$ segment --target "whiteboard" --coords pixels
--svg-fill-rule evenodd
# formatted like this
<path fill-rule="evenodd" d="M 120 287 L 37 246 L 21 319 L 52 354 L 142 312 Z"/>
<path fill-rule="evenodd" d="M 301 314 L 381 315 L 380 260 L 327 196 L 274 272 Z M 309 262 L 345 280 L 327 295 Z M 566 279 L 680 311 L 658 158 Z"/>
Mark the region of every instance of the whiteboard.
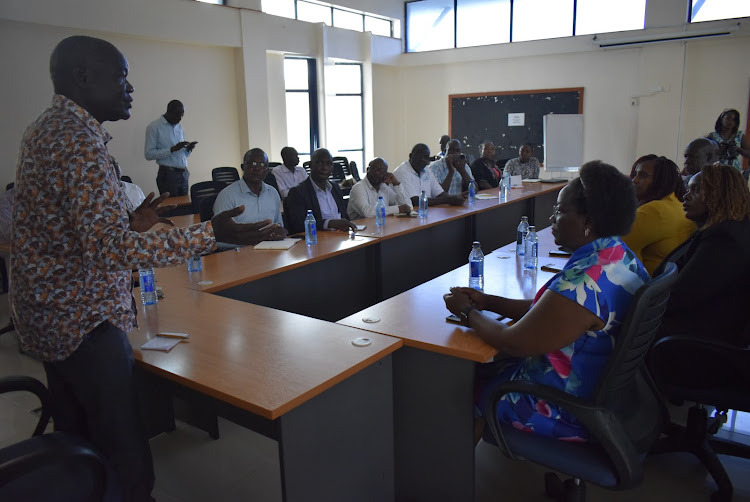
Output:
<path fill-rule="evenodd" d="M 550 169 L 556 169 L 581 166 L 583 162 L 583 114 L 550 114 L 543 117 L 543 129 L 545 156 L 545 168 Z"/>

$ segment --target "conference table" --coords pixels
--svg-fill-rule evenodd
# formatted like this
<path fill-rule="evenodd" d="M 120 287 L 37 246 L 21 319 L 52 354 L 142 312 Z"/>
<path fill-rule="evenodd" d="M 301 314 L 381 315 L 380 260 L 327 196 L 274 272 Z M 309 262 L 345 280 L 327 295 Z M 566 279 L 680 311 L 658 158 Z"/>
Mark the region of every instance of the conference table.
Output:
<path fill-rule="evenodd" d="M 156 270 L 156 279 L 165 295 L 156 306 L 139 307 L 139 328 L 129 334 L 139 364 L 149 377 L 153 403 L 170 402 L 174 395 L 211 414 L 222 416 L 279 441 L 284 500 L 473 500 L 473 455 L 471 399 L 474 364 L 488 361 L 496 352 L 463 328 L 446 325 L 442 295 L 450 285 L 465 285 L 469 275 L 465 264 L 472 241 L 481 238 L 485 252 L 495 248 L 492 242 L 515 240 L 515 228 L 523 213 L 533 221 L 545 221 L 563 184 L 537 185 L 511 191 L 507 203 L 497 199 L 477 200 L 473 206 L 430 207 L 427 219 L 388 217 L 385 228 L 375 228 L 374 219 L 358 220 L 368 227 L 353 238 L 341 232 L 318 232 L 318 245 L 306 246 L 303 240 L 285 251 L 258 250 L 248 246 L 203 257 L 203 271 L 189 273 L 185 265 Z M 498 258 L 502 250 L 485 257 L 486 291 L 527 296 L 533 293 L 544 272 L 518 273 L 514 257 Z M 190 339 L 166 353 L 138 349 L 145 341 L 161 331 L 190 333 Z M 196 222 L 195 216 L 174 218 L 179 226 Z M 372 344 L 357 348 L 351 341 L 364 337 Z M 382 319 L 373 325 L 361 320 L 371 314 Z"/>
<path fill-rule="evenodd" d="M 476 364 L 490 361 L 498 352 L 463 325 L 447 322 L 445 317 L 451 313 L 445 307 L 443 296 L 452 286 L 468 286 L 469 266 L 465 265 L 341 320 L 338 324 L 396 337 L 403 341 L 404 346 L 393 355 L 396 490 L 396 500 L 473 501 L 474 493 L 473 391 Z M 485 293 L 512 298 L 533 298 L 539 288 L 553 276 L 553 272 L 523 269 L 523 258 L 516 256 L 514 242 L 484 256 Z M 539 266 L 548 265 L 561 269 L 568 259 L 549 256 L 549 251 L 556 248 L 549 228 L 539 232 Z"/>

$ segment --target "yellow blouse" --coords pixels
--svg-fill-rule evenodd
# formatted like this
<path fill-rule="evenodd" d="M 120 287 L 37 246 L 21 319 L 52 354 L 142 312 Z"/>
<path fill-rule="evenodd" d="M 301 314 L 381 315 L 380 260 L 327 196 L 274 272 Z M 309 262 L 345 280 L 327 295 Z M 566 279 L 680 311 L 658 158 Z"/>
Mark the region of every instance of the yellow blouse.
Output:
<path fill-rule="evenodd" d="M 636 210 L 636 217 L 630 233 L 623 237 L 624 242 L 637 256 L 651 275 L 666 256 L 686 240 L 697 229 L 695 224 L 686 218 L 681 203 L 673 193 L 659 200 L 652 201 L 642 205 Z"/>

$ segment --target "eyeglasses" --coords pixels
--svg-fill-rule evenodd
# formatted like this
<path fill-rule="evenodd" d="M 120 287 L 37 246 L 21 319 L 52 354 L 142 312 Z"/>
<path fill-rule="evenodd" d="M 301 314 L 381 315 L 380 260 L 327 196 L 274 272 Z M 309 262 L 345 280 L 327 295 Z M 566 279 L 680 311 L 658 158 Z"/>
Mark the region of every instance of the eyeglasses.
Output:
<path fill-rule="evenodd" d="M 261 162 L 250 161 L 245 164 L 246 168 L 253 169 L 268 169 L 269 165 L 267 164 L 269 163 Z"/>

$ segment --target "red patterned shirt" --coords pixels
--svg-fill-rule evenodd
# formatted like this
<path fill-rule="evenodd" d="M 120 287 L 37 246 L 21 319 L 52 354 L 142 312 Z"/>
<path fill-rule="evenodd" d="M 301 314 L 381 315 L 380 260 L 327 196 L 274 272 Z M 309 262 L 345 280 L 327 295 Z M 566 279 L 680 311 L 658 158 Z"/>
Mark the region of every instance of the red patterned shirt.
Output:
<path fill-rule="evenodd" d="M 119 168 L 109 154 L 106 143 L 112 138 L 89 113 L 64 96 L 55 95 L 52 104 L 25 132 L 19 152 L 15 185 L 16 196 L 13 216 L 14 230 L 11 247 L 11 290 L 15 324 L 24 350 L 45 361 L 63 360 L 75 351 L 86 334 L 102 322 L 108 321 L 128 333 L 135 323 L 132 295 L 131 269 L 141 266 L 161 267 L 177 264 L 198 253 L 210 251 L 216 246 L 210 221 L 185 228 L 157 230 L 141 233 L 130 230 L 126 198 L 119 185 Z"/>

